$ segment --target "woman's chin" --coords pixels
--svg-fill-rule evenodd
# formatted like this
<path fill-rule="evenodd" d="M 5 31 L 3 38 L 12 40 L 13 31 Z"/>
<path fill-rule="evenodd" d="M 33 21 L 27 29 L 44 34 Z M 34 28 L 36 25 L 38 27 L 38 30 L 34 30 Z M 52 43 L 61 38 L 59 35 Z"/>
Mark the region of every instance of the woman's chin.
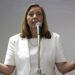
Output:
<path fill-rule="evenodd" d="M 32 28 L 36 28 L 36 26 L 34 25 L 32 26 L 30 27 Z"/>

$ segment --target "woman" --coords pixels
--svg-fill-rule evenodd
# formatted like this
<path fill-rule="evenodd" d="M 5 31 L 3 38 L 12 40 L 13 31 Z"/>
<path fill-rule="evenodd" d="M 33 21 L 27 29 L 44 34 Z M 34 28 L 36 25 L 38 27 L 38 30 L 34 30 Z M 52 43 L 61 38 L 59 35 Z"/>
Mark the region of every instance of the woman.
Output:
<path fill-rule="evenodd" d="M 74 68 L 75 70 L 75 62 L 67 62 L 63 54 L 61 48 L 62 50 L 60 40 L 60 35 L 56 34 L 58 33 L 51 32 L 49 31 L 47 26 L 48 26 L 47 24 L 46 17 L 45 13 L 43 9 L 40 5 L 36 4 L 33 4 L 29 6 L 25 14 L 24 20 L 22 26 L 22 32 L 19 34 L 12 36 L 9 40 L 8 47 L 5 60 L 4 64 L 0 64 L 0 72 L 6 75 L 11 75 L 15 68 L 16 70 L 16 75 L 37 75 L 38 62 L 37 57 L 38 57 L 37 53 L 38 53 L 37 34 L 36 23 L 39 22 L 40 22 L 41 26 L 40 33 L 40 39 L 41 37 L 40 44 L 40 66 L 42 75 L 56 75 L 55 70 L 55 64 L 57 68 L 62 74 L 64 74 L 73 70 Z"/>

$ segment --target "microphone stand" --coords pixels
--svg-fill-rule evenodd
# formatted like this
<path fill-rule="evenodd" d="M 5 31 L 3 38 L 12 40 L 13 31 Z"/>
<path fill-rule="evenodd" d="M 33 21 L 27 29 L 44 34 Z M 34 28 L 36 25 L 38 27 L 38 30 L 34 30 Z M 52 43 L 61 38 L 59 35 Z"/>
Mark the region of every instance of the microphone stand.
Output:
<path fill-rule="evenodd" d="M 41 75 L 41 71 L 40 64 L 40 34 L 38 34 L 37 38 L 38 36 L 38 70 L 37 71 L 38 75 Z"/>
<path fill-rule="evenodd" d="M 37 25 L 37 33 L 38 45 L 38 70 L 37 71 L 38 75 L 43 75 L 41 74 L 40 61 L 40 27 L 41 26 Z"/>
<path fill-rule="evenodd" d="M 47 74 L 42 74 L 41 68 L 40 65 L 40 34 L 37 34 L 38 44 L 38 67 L 37 72 L 38 74 L 36 75 L 45 75 Z"/>

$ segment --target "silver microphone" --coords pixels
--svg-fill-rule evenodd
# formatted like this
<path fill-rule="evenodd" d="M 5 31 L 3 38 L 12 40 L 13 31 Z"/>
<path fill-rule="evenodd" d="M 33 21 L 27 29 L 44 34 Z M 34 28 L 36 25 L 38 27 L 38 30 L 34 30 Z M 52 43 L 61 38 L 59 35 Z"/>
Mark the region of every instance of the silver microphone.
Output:
<path fill-rule="evenodd" d="M 36 23 L 37 32 L 38 36 L 40 33 L 41 23 L 39 22 Z"/>
<path fill-rule="evenodd" d="M 40 32 L 41 28 L 40 30 L 41 26 L 41 23 L 39 22 L 36 23 L 37 33 L 38 45 L 38 54 L 37 52 L 38 56 L 38 60 L 37 58 L 38 62 L 37 73 L 37 75 L 43 75 L 41 74 L 40 61 Z"/>

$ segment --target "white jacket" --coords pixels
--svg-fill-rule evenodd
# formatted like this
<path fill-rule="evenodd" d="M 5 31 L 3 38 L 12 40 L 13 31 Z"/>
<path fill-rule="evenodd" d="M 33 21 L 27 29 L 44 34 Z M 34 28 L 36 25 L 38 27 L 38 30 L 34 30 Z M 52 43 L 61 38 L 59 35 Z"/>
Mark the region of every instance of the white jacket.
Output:
<path fill-rule="evenodd" d="M 5 61 L 4 63 L 10 65 L 15 65 L 16 67 L 16 75 L 29 75 L 30 69 L 31 68 L 30 61 L 30 55 L 29 51 L 32 50 L 33 51 L 37 50 L 37 46 L 34 48 L 33 46 L 32 49 L 29 48 L 29 40 L 26 38 L 22 38 L 21 39 L 20 34 L 16 34 L 18 35 L 15 35 L 11 37 L 10 37 L 7 50 Z M 51 39 L 47 39 L 43 38 L 40 42 L 40 47 L 41 45 L 40 50 L 40 54 L 41 52 L 40 57 L 40 61 L 42 73 L 48 75 L 56 75 L 55 70 L 55 63 L 61 62 L 65 62 L 66 60 L 62 52 L 62 50 L 60 40 L 60 36 L 58 34 L 54 33 L 53 32 Z M 34 61 L 33 64 L 36 64 L 35 61 L 36 58 L 31 60 Z M 31 42 L 34 42 L 35 41 L 33 38 Z M 35 51 L 33 54 L 36 53 Z M 33 59 L 35 57 L 34 55 Z"/>

